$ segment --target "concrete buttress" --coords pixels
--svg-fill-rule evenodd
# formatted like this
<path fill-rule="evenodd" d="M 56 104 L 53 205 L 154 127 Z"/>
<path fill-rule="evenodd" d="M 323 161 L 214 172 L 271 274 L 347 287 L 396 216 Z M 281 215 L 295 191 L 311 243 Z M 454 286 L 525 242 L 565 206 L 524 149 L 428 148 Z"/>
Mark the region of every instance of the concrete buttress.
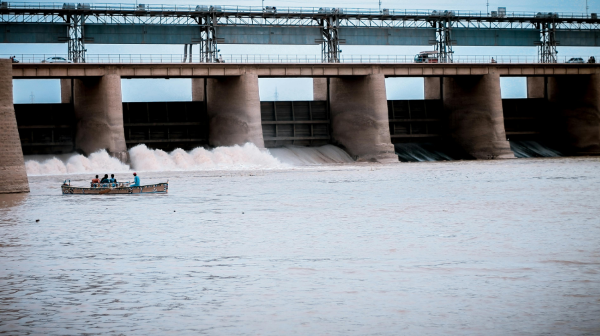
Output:
<path fill-rule="evenodd" d="M 477 159 L 514 158 L 514 154 L 511 150 L 505 133 L 499 74 L 493 73 L 486 75 L 444 77 L 443 104 L 448 116 L 450 134 L 455 141 L 459 145 L 468 153 Z"/>
<path fill-rule="evenodd" d="M 205 89 L 204 88 L 204 84 L 205 78 L 193 78 L 191 79 L 192 83 L 192 101 L 204 101 L 204 94 Z"/>
<path fill-rule="evenodd" d="M 13 102 L 12 67 L 12 61 L 8 59 L 0 59 L 0 193 L 14 193 L 29 192 L 29 186 L 17 124 Z"/>
<path fill-rule="evenodd" d="M 207 113 L 209 121 L 209 144 L 214 147 L 240 145 L 250 142 L 261 148 L 265 147 L 262 131 L 260 101 L 258 83 L 258 76 L 254 74 L 244 74 L 239 76 L 211 78 L 207 82 Z"/>
<path fill-rule="evenodd" d="M 545 78 L 543 77 L 527 77 L 527 98 L 532 98 L 530 99 L 539 98 L 545 98 Z"/>
<path fill-rule="evenodd" d="M 71 103 L 72 93 L 72 83 L 73 79 L 67 78 L 62 78 L 61 80 L 60 78 L 61 96 L 61 103 Z"/>
<path fill-rule="evenodd" d="M 129 161 L 124 132 L 121 85 L 121 78 L 117 69 L 109 69 L 103 77 L 92 77 L 74 80 L 74 110 L 77 123 L 75 147 L 87 155 L 102 149 L 106 149 L 110 155 L 119 159 L 123 162 Z"/>
<path fill-rule="evenodd" d="M 330 107 L 332 134 L 332 139 L 334 143 L 339 145 L 358 161 L 389 162 L 397 162 L 398 158 L 391 142 L 385 84 L 385 78 L 383 74 L 376 74 L 372 75 L 330 78 Z"/>
<path fill-rule="evenodd" d="M 326 101 L 327 99 L 327 78 L 313 78 L 313 100 L 316 101 Z"/>
<path fill-rule="evenodd" d="M 439 77 L 425 77 L 424 80 L 424 99 L 441 99 L 441 87 L 440 89 L 441 78 Z"/>
<path fill-rule="evenodd" d="M 549 100 L 557 118 L 554 123 L 554 130 L 569 150 L 578 155 L 600 155 L 600 75 L 595 74 L 591 75 L 548 77 L 548 92 Z"/>

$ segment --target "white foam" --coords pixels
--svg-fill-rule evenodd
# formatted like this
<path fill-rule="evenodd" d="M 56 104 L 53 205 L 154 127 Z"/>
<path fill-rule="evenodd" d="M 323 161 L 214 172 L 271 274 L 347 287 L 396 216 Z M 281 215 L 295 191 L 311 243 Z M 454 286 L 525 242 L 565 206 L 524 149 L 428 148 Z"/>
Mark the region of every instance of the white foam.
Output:
<path fill-rule="evenodd" d="M 120 162 L 119 160 L 109 155 L 105 150 L 101 150 L 86 157 L 80 154 L 74 154 L 66 160 L 66 162 L 56 157 L 52 157 L 47 159 L 38 161 L 34 159 L 28 159 L 26 156 L 26 169 L 28 175 L 55 175 L 85 173 L 94 173 L 98 174 L 102 172 L 125 172 L 129 171 L 129 166 Z"/>
<path fill-rule="evenodd" d="M 129 150 L 132 168 L 142 171 L 196 170 L 223 170 L 254 169 L 258 168 L 262 169 L 285 168 L 285 165 L 274 157 L 266 150 L 262 150 L 249 142 L 242 146 L 220 147 L 210 150 L 205 149 L 200 147 L 188 152 L 178 148 L 170 153 L 156 149 L 150 149 L 146 146 L 142 144 L 134 147 Z"/>
<path fill-rule="evenodd" d="M 111 157 L 104 149 L 92 154 L 88 157 L 78 154 L 54 156 L 26 156 L 26 167 L 28 175 L 55 175 L 89 173 L 97 174 L 129 172 L 133 169 L 137 171 L 187 171 L 220 170 L 282 169 L 292 166 L 299 166 L 355 162 L 348 154 L 339 148 L 331 145 L 319 147 L 293 147 L 275 148 L 270 150 L 260 149 L 253 144 L 249 143 L 242 146 L 220 147 L 210 150 L 200 147 L 190 151 L 177 149 L 169 153 L 158 149 L 150 149 L 145 145 L 138 145 L 129 150 L 131 166 L 121 163 L 118 159 Z"/>

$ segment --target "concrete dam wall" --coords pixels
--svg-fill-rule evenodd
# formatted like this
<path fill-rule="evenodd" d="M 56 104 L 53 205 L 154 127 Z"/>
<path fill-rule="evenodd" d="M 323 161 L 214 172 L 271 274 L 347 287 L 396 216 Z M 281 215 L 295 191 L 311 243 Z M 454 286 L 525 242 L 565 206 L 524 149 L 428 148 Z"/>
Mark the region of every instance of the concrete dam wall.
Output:
<path fill-rule="evenodd" d="M 208 147 L 209 122 L 205 103 L 201 101 L 181 102 L 128 102 L 122 104 L 124 132 L 127 149 L 143 143 L 152 148 L 169 151 L 179 148 L 189 150 L 199 147 Z M 331 134 L 331 122 L 327 101 L 261 101 L 260 105 L 261 113 L 261 123 L 265 147 L 274 148 L 291 145 L 298 146 L 320 146 L 334 143 Z M 76 124 L 72 103 L 60 104 L 15 104 L 15 112 L 24 155 L 73 153 L 78 150 L 75 144 Z M 444 112 L 442 100 L 438 99 L 420 100 L 387 100 L 387 111 L 391 144 L 444 142 L 451 139 L 448 117 Z M 559 144 L 561 133 L 555 129 L 558 118 L 549 113 L 550 109 L 548 101 L 542 98 L 526 99 L 503 99 L 502 104 L 506 137 L 511 140 L 550 141 Z"/>
<path fill-rule="evenodd" d="M 566 155 L 600 155 L 600 81 L 594 66 L 566 66 L 458 65 L 423 66 L 321 65 L 276 67 L 272 65 L 251 66 L 227 65 L 193 65 L 177 68 L 149 66 L 93 65 L 85 64 L 48 66 L 12 65 L 5 60 L 0 74 L 3 135 L 4 154 L 0 166 L 11 181 L 3 184 L 1 192 L 26 191 L 22 154 L 79 152 L 88 155 L 101 149 L 124 162 L 128 161 L 128 148 L 141 144 L 165 150 L 238 145 L 249 142 L 260 148 L 271 148 L 289 145 L 314 146 L 333 144 L 343 149 L 356 161 L 397 162 L 399 149 L 413 144 L 432 143 L 448 145 L 460 153 L 459 158 L 491 159 L 516 157 L 508 140 L 526 141 L 543 140 L 559 144 Z M 122 103 L 120 81 L 124 77 L 192 77 L 193 102 Z M 258 76 L 306 76 L 315 78 L 315 102 L 260 102 L 258 91 Z M 63 104 L 12 105 L 12 78 L 61 78 Z M 426 100 L 387 101 L 385 91 L 385 76 L 425 76 Z M 528 90 L 530 100 L 501 100 L 499 75 L 538 75 L 544 80 L 530 80 Z"/>

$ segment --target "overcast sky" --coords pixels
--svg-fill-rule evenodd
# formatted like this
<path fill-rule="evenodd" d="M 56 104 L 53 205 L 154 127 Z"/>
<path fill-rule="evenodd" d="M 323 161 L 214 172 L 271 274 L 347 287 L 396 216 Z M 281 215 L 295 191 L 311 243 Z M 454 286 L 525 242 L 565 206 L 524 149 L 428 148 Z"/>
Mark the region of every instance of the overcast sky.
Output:
<path fill-rule="evenodd" d="M 190 80 L 182 79 L 158 80 L 122 80 L 123 101 L 191 100 Z M 586 13 L 586 0 L 534 0 L 530 1 L 518 0 L 506 0 L 504 1 L 489 1 L 489 10 L 495 10 L 499 7 L 506 7 L 508 12 L 514 11 Z M 262 100 L 274 100 L 276 96 L 280 100 L 312 100 L 312 81 L 308 79 L 260 79 L 260 92 Z M 58 102 L 60 98 L 58 80 L 15 80 L 15 102 L 21 103 L 34 102 Z M 382 8 L 399 9 L 444 9 L 465 10 L 486 12 L 486 0 L 426 1 L 390 1 L 382 0 Z M 221 54 L 280 54 L 320 55 L 320 46 L 220 45 Z M 101 45 L 87 44 L 88 54 L 183 54 L 183 46 L 177 45 Z M 265 6 L 288 7 L 327 7 L 378 8 L 379 4 L 378 0 L 333 0 L 275 1 L 265 0 Z M 423 80 L 419 78 L 393 78 L 387 80 L 388 99 L 423 99 Z M 413 55 L 423 50 L 431 50 L 431 46 L 396 47 L 392 46 L 343 46 L 343 55 Z M 67 44 L 0 44 L 0 54 L 43 54 L 67 54 Z M 533 47 L 454 47 L 455 55 L 537 55 L 537 49 Z M 172 4 L 261 6 L 261 0 L 232 0 L 207 2 L 203 1 L 142 0 L 138 3 L 159 4 Z M 502 78 L 502 93 L 504 97 L 524 97 L 526 93 L 526 86 L 524 78 Z M 559 57 L 574 56 L 587 58 L 591 55 L 599 55 L 598 48 L 584 48 L 558 47 Z M 588 0 L 589 13 L 600 12 L 600 0 Z M 124 3 L 125 1 L 103 1 L 88 1 L 94 3 Z"/>

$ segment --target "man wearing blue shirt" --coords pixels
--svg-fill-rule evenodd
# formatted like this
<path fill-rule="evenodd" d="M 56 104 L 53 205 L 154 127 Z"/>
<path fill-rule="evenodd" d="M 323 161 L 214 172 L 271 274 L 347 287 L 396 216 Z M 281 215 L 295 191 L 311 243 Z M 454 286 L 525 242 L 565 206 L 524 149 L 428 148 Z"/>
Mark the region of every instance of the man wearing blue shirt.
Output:
<path fill-rule="evenodd" d="M 133 173 L 134 177 L 134 183 L 129 186 L 140 186 L 140 179 L 135 172 Z"/>

